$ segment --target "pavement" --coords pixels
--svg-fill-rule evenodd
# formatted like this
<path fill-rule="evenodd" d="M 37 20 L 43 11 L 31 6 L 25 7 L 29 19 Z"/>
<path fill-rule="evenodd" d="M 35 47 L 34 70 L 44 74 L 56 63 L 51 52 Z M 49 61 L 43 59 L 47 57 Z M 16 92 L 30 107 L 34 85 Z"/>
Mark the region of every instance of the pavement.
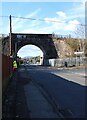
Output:
<path fill-rule="evenodd" d="M 16 71 L 12 77 L 12 78 L 9 84 L 5 95 L 3 99 L 2 110 L 2 120 L 5 118 L 22 118 L 26 119 L 39 118 L 59 118 L 59 116 L 55 109 L 53 107 L 51 103 L 46 99 L 45 95 L 42 94 L 42 93 L 38 87 L 34 84 L 32 80 L 27 77 L 25 73 L 25 75 L 21 72 L 20 71 Z"/>

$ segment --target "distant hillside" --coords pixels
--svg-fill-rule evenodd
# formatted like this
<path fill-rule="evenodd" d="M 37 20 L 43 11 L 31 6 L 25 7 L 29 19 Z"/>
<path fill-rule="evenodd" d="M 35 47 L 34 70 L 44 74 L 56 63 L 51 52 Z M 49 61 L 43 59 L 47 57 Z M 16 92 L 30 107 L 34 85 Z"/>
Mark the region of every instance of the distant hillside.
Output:
<path fill-rule="evenodd" d="M 33 56 L 24 56 L 26 57 L 22 57 L 25 58 L 33 58 Z"/>

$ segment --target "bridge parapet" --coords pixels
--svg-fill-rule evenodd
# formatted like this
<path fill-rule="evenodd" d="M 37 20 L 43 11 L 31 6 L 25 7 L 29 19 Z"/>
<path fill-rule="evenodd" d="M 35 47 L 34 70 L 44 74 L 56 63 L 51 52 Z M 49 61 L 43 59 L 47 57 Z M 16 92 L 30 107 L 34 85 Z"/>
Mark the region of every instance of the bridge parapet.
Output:
<path fill-rule="evenodd" d="M 44 54 L 44 58 L 46 59 L 57 58 L 57 51 L 56 51 L 54 43 L 52 39 L 52 34 L 22 34 L 18 33 L 20 34 L 16 33 L 12 33 L 11 37 L 12 35 L 12 52 L 13 54 L 18 52 L 18 50 L 22 47 L 26 45 L 33 44 L 31 45 L 36 45 L 38 47 L 42 50 Z"/>

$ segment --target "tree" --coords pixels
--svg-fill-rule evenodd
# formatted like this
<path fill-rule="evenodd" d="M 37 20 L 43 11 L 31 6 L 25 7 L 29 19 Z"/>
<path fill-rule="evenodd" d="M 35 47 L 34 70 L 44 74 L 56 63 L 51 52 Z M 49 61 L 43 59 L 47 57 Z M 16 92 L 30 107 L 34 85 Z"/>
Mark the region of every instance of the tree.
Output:
<path fill-rule="evenodd" d="M 79 45 L 79 39 L 71 38 L 67 38 L 66 40 L 66 44 L 69 45 L 73 52 L 73 56 L 74 54 L 74 52 L 79 51 L 80 46 Z"/>
<path fill-rule="evenodd" d="M 9 42 L 8 43 L 7 49 L 5 45 L 7 42 L 8 41 L 9 41 L 9 37 L 8 35 L 2 34 L 0 36 L 0 51 L 3 55 L 4 54 L 8 55 L 9 53 L 9 49 L 8 45 L 9 47 Z"/>
<path fill-rule="evenodd" d="M 86 58 L 87 56 L 87 41 L 85 41 L 84 51 L 85 53 Z"/>
<path fill-rule="evenodd" d="M 84 47 L 85 39 L 85 26 L 83 25 L 79 25 L 81 26 L 77 26 L 75 33 L 76 38 L 78 38 L 80 47 L 80 51 L 84 51 Z"/>

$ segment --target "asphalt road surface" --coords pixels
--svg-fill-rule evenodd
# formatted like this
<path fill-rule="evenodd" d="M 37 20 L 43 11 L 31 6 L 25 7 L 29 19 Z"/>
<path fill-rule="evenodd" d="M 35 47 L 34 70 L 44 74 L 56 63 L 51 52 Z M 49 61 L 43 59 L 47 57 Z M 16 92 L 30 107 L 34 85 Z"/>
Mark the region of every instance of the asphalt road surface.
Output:
<path fill-rule="evenodd" d="M 71 114 L 73 117 L 82 118 L 86 117 L 87 113 L 86 108 L 86 90 L 87 89 L 85 75 L 85 69 L 54 69 L 46 67 L 38 66 L 30 66 L 26 65 L 28 66 L 21 66 L 20 71 L 22 71 L 26 73 L 26 75 L 30 77 L 33 81 L 34 82 L 39 86 L 48 94 L 49 98 L 53 100 L 63 114 L 67 115 Z"/>

